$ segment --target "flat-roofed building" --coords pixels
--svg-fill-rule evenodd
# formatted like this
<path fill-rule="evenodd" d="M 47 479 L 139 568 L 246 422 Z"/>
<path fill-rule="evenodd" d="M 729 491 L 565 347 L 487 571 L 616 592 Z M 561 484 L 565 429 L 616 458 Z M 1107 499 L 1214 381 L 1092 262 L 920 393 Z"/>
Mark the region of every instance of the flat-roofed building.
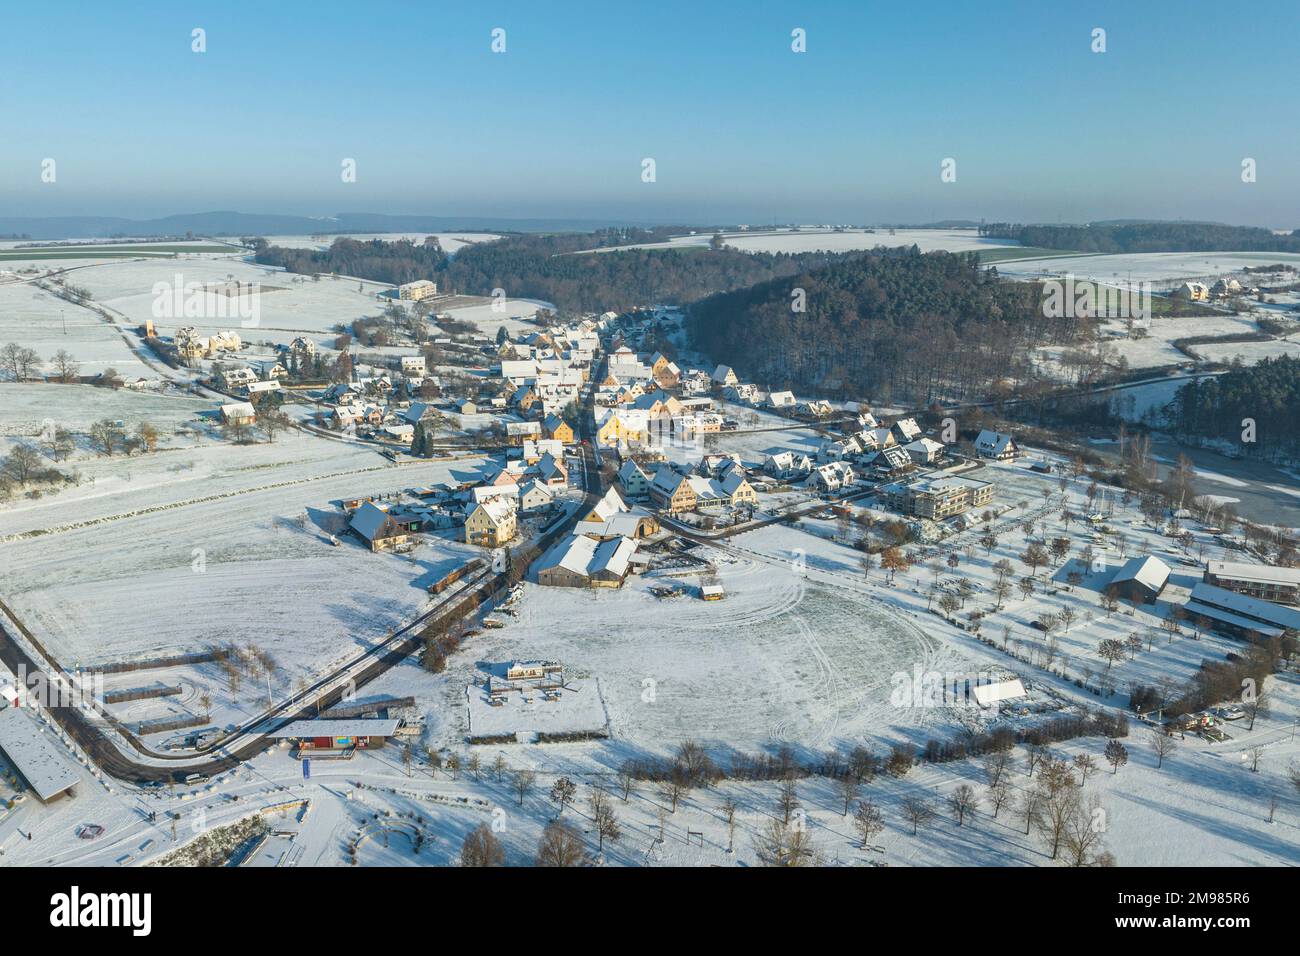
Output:
<path fill-rule="evenodd" d="M 1208 584 L 1263 600 L 1287 604 L 1300 604 L 1300 568 L 1288 568 L 1259 564 L 1239 562 L 1209 561 L 1203 579 Z"/>

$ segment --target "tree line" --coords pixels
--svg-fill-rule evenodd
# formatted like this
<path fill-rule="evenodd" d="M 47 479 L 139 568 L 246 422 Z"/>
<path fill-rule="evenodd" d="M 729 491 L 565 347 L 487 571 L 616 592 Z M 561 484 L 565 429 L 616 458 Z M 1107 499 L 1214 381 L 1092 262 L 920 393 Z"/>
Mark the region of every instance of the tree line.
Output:
<path fill-rule="evenodd" d="M 1024 246 L 1094 253 L 1237 251 L 1273 251 L 1300 252 L 1300 229 L 1281 236 L 1266 228 L 1227 225 L 1218 223 L 1154 222 L 1098 223 L 1080 225 L 1020 224 L 1002 222 L 982 224 L 978 233 L 984 237 L 1018 241 Z"/>

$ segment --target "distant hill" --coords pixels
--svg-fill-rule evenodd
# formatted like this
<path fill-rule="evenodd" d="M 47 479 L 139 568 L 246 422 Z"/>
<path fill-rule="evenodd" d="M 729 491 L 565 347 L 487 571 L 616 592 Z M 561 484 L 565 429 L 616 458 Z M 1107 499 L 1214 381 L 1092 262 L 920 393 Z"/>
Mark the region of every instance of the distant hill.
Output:
<path fill-rule="evenodd" d="M 186 235 L 236 237 L 245 236 L 409 232 L 471 231 L 513 232 L 587 232 L 614 225 L 652 225 L 585 219 L 536 219 L 478 216 L 391 215 L 372 213 L 343 213 L 326 217 L 318 217 L 215 211 L 182 214 L 152 219 L 82 216 L 60 217 L 22 217 L 0 216 L 0 235 L 38 240 L 165 236 L 170 237 Z"/>

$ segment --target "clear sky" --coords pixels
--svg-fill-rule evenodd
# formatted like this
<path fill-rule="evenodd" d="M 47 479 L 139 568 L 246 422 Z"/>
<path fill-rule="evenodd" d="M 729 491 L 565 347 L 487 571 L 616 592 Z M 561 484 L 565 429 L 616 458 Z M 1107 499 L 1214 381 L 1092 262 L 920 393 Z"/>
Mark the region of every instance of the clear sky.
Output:
<path fill-rule="evenodd" d="M 11 215 L 160 215 L 218 209 L 305 214 L 368 212 L 760 223 L 765 221 L 916 222 L 961 217 L 1045 221 L 1129 217 L 1210 219 L 1292 228 L 1300 225 L 1300 126 L 1293 112 L 1300 58 L 1300 2 L 924 0 L 799 3 L 675 0 L 498 4 L 366 0 L 234 0 L 211 4 L 45 0 L 6 4 L 0 24 L 0 209 Z M 207 53 L 191 52 L 191 30 L 206 29 Z M 940 182 L 940 162 L 956 159 L 956 182 Z M 1240 181 L 1245 157 L 1257 160 L 1257 182 Z M 357 160 L 357 182 L 340 181 L 345 157 Z M 506 53 L 491 52 L 491 30 L 506 30 Z M 1091 52 L 1093 28 L 1106 29 L 1106 53 Z M 794 28 L 806 29 L 807 53 L 790 50 Z M 41 183 L 41 162 L 55 159 L 57 182 Z M 645 157 L 655 159 L 657 182 L 641 182 Z"/>

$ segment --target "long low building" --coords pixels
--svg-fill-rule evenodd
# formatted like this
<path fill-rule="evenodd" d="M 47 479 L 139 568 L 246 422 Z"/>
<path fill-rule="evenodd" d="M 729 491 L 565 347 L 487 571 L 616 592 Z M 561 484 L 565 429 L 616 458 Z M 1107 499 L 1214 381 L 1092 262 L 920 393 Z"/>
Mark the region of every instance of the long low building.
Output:
<path fill-rule="evenodd" d="M 1189 600 L 1184 607 L 1185 612 L 1203 625 L 1239 637 L 1249 639 L 1263 639 L 1279 637 L 1289 631 L 1300 632 L 1300 609 L 1282 606 L 1202 582 L 1192 589 Z"/>
<path fill-rule="evenodd" d="M 18 707 L 8 707 L 0 711 L 0 749 L 20 775 L 44 803 L 71 792 L 81 779 L 68 754 L 56 746 L 28 711 Z"/>
<path fill-rule="evenodd" d="M 1209 561 L 1203 579 L 1208 584 L 1264 600 L 1290 604 L 1300 603 L 1300 568 L 1288 568 L 1259 564 L 1239 562 Z"/>
<path fill-rule="evenodd" d="M 320 719 L 295 721 L 268 735 L 274 739 L 286 739 L 296 741 L 301 750 L 345 750 L 374 748 L 383 746 L 386 740 L 395 735 L 398 725 L 397 719 L 360 718 L 356 719 Z"/>

